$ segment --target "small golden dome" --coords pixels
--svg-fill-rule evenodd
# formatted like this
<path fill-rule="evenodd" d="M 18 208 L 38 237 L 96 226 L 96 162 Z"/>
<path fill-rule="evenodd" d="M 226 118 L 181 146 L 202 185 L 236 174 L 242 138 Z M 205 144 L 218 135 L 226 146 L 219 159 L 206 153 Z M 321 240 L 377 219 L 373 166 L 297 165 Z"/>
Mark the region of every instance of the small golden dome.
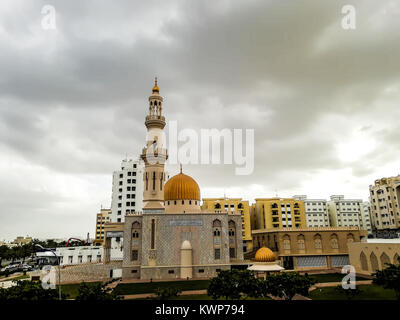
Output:
<path fill-rule="evenodd" d="M 194 179 L 189 176 L 182 173 L 176 175 L 167 181 L 164 188 L 164 201 L 171 200 L 186 200 L 184 199 L 193 200 L 200 200 L 200 189 L 197 183 Z"/>
<path fill-rule="evenodd" d="M 255 255 L 255 256 L 254 260 L 257 262 L 272 262 L 276 261 L 275 255 L 274 254 L 270 249 L 266 247 L 261 247 L 263 248 L 258 249 Z"/>
<path fill-rule="evenodd" d="M 157 83 L 158 81 L 157 80 L 157 76 L 155 79 L 155 84 L 152 90 L 153 93 L 157 92 L 158 94 L 159 92 L 159 88 Z"/>

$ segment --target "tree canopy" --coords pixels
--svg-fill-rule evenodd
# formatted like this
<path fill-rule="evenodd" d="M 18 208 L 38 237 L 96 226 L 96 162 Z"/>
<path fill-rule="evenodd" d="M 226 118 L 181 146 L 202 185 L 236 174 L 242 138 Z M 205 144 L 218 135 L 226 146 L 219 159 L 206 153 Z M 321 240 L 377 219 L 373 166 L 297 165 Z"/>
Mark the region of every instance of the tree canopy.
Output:
<path fill-rule="evenodd" d="M 400 300 L 400 259 L 399 257 L 398 264 L 387 264 L 387 266 L 385 269 L 376 271 L 373 275 L 375 278 L 373 279 L 373 283 L 381 286 L 386 289 L 392 289 L 395 291 L 397 299 Z"/>
<path fill-rule="evenodd" d="M 290 300 L 297 294 L 307 296 L 309 289 L 315 282 L 309 276 L 303 276 L 296 272 L 287 272 L 272 274 L 267 276 L 266 279 L 256 278 L 252 272 L 247 270 L 229 270 L 219 272 L 218 276 L 212 279 L 211 280 L 208 290 L 208 295 L 216 299 L 223 297 L 226 299 L 233 299 L 235 300 L 249 297 L 256 298 L 264 297 L 271 295 Z"/>

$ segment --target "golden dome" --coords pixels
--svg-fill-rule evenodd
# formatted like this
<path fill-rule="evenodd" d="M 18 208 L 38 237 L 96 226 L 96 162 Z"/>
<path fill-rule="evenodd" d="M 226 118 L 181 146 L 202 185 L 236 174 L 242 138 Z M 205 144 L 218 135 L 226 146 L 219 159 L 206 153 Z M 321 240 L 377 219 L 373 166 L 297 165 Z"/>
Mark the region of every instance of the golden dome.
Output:
<path fill-rule="evenodd" d="M 275 255 L 274 254 L 270 249 L 266 247 L 261 247 L 263 248 L 258 249 L 255 255 L 255 256 L 254 260 L 257 262 L 272 262 L 276 261 Z"/>
<path fill-rule="evenodd" d="M 176 175 L 167 181 L 164 188 L 164 201 L 171 200 L 182 200 L 186 199 L 191 200 L 200 200 L 200 189 L 197 183 L 194 179 L 189 176 L 182 173 Z"/>
<path fill-rule="evenodd" d="M 153 93 L 157 92 L 158 94 L 159 92 L 159 88 L 157 83 L 158 81 L 157 80 L 157 76 L 155 79 L 155 84 L 152 90 Z"/>

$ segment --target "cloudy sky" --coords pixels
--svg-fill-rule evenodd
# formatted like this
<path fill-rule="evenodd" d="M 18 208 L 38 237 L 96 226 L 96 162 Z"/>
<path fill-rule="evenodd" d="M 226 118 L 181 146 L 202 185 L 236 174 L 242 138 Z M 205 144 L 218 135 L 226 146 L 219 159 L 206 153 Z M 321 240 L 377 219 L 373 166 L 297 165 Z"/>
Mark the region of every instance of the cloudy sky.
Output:
<path fill-rule="evenodd" d="M 110 207 L 112 174 L 124 157 L 137 158 L 144 143 L 146 131 L 143 123 L 154 77 L 158 75 L 166 119 L 178 121 L 178 129 L 255 129 L 254 173 L 246 176 L 235 175 L 235 165 L 188 165 L 183 170 L 198 180 L 203 197 L 242 197 L 251 201 L 256 197 L 285 196 L 307 194 L 309 198 L 328 198 L 332 193 L 368 200 L 368 187 L 376 178 L 400 174 L 399 98 L 400 94 L 400 5 L 395 1 L 358 0 L 334 1 L 239 1 L 225 0 L 203 1 L 174 0 L 162 1 L 38 1 L 2 0 L 0 7 L 0 240 L 26 235 L 42 238 L 94 235 L 96 213 L 101 207 Z M 356 30 L 342 29 L 342 6 L 352 3 L 356 10 Z M 53 5 L 56 11 L 56 30 L 43 29 L 43 5 Z M 167 168 L 172 175 L 178 171 L 178 166 L 170 164 Z"/>

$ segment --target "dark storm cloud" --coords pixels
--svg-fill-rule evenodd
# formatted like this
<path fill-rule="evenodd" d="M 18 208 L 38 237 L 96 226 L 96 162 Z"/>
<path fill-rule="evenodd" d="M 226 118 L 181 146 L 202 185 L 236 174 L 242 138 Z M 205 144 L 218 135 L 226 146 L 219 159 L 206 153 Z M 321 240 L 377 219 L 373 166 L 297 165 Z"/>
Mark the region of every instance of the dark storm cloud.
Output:
<path fill-rule="evenodd" d="M 9 183 L 6 207 L 22 217 L 22 208 L 31 204 L 33 213 L 43 211 L 50 217 L 52 197 L 61 203 L 60 216 L 69 216 L 63 206 L 90 219 L 99 207 L 99 202 L 109 206 L 111 185 L 98 185 L 88 181 L 87 174 L 95 174 L 102 181 L 118 168 L 120 160 L 127 154 L 135 158 L 140 152 L 145 137 L 144 118 L 154 76 L 158 76 L 161 93 L 165 98 L 164 110 L 168 120 L 178 120 L 178 128 L 194 128 L 198 133 L 201 128 L 250 128 L 255 130 L 255 171 L 249 176 L 234 176 L 234 166 L 188 166 L 187 171 L 197 178 L 202 188 L 244 187 L 258 184 L 266 192 L 277 189 L 289 192 L 295 190 L 327 197 L 329 192 L 341 192 L 341 184 L 336 181 L 320 186 L 324 172 L 354 183 L 351 193 L 358 196 L 367 195 L 367 185 L 381 174 L 390 174 L 390 165 L 395 166 L 398 126 L 392 114 L 397 105 L 399 88 L 399 8 L 393 1 L 362 1 L 354 4 L 357 10 L 357 30 L 344 31 L 340 25 L 343 1 L 308 1 L 294 2 L 272 1 L 177 1 L 86 1 L 80 4 L 64 1 L 8 1 L 0 5 L 0 140 L 2 178 L 6 181 L 18 178 L 9 174 L 14 162 L 18 164 L 18 170 L 31 176 L 30 184 L 21 192 L 30 196 L 17 197 L 22 186 Z M 41 10 L 44 4 L 52 4 L 56 10 L 57 31 L 41 29 Z M 85 195 L 84 200 L 67 190 L 59 191 L 65 178 Z M 0 229 L 0 235 L 14 236 L 18 231 L 9 221 L 11 232 Z M 50 194 L 37 187 L 45 182 L 54 192 Z M 178 167 L 171 164 L 171 175 Z M 92 227 L 84 225 L 79 232 Z"/>

